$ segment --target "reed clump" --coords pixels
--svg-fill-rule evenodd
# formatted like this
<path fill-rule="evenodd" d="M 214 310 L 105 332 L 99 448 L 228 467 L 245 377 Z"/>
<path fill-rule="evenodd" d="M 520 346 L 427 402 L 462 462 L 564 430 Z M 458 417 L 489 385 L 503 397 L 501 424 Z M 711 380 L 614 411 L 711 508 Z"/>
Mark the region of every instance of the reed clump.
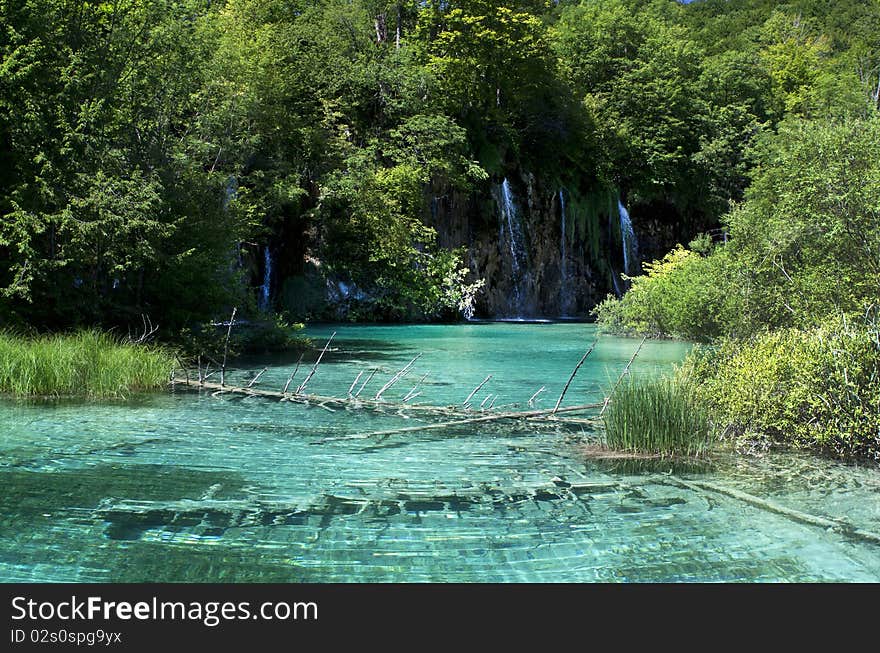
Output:
<path fill-rule="evenodd" d="M 134 393 L 158 389 L 168 382 L 169 374 L 175 363 L 173 354 L 158 346 L 129 343 L 99 330 L 86 330 L 71 334 L 58 334 L 29 337 L 7 332 L 0 332 L 0 392 L 18 396 L 53 397 L 120 398 Z"/>
<path fill-rule="evenodd" d="M 605 429 L 605 445 L 612 449 L 652 455 L 673 456 L 698 456 L 708 450 L 713 440 L 707 411 L 701 406 L 691 383 L 686 380 L 663 377 L 659 379 L 627 379 L 618 386 L 603 417 Z"/>

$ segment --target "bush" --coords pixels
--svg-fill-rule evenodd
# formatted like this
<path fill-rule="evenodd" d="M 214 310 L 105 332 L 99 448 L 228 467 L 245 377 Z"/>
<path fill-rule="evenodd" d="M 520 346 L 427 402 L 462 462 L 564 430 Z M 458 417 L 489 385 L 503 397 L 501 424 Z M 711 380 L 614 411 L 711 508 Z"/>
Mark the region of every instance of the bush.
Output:
<path fill-rule="evenodd" d="M 23 396 L 81 396 L 94 398 L 123 397 L 135 392 L 158 389 L 166 385 L 175 360 L 173 354 L 161 348 L 127 343 L 101 331 L 91 330 L 68 335 L 50 335 L 33 338 L 0 332 L 0 392 Z"/>
<path fill-rule="evenodd" d="M 606 443 L 611 448 L 642 453 L 668 455 L 699 455 L 707 450 L 712 441 L 707 414 L 699 403 L 693 386 L 687 380 L 666 378 L 647 380 L 635 380 L 631 378 L 623 382 L 616 390 L 604 416 Z"/>
<path fill-rule="evenodd" d="M 875 320 L 857 321 L 840 317 L 819 328 L 807 330 L 790 328 L 760 335 L 743 342 L 725 340 L 717 347 L 692 353 L 681 372 L 698 380 L 698 395 L 709 407 L 718 426 L 738 436 L 760 434 L 797 446 L 822 450 L 843 458 L 866 457 L 880 460 L 880 327 Z"/>
<path fill-rule="evenodd" d="M 680 245 L 661 260 L 643 264 L 647 275 L 632 278 L 632 286 L 621 299 L 610 297 L 593 309 L 603 330 L 620 333 L 640 333 L 656 337 L 667 336 L 703 341 L 725 332 L 737 311 L 734 307 L 736 294 L 728 292 L 726 258 L 723 247 L 707 258 Z"/>

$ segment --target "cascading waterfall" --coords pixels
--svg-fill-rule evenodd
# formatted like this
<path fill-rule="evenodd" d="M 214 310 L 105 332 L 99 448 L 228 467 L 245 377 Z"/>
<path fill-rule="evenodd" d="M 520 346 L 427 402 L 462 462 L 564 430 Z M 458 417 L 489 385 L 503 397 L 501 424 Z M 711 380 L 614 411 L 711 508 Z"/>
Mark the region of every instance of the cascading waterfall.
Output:
<path fill-rule="evenodd" d="M 517 317 L 521 317 L 523 312 L 523 297 L 522 286 L 526 279 L 528 261 L 526 254 L 521 220 L 508 179 L 504 178 L 500 188 L 499 202 L 501 213 L 499 232 L 499 243 L 507 242 L 507 246 L 510 252 L 510 259 L 513 287 L 513 307 Z"/>
<path fill-rule="evenodd" d="M 267 244 L 264 248 L 264 271 L 263 282 L 260 287 L 259 308 L 262 311 L 268 311 L 270 303 L 271 281 L 273 263 L 272 256 L 269 246 Z"/>
<path fill-rule="evenodd" d="M 621 240 L 623 259 L 623 273 L 631 276 L 634 272 L 634 266 L 638 260 L 638 244 L 630 217 L 626 208 L 620 200 L 618 200 L 618 206 L 620 222 Z"/>
<path fill-rule="evenodd" d="M 567 240 L 566 227 L 567 216 L 566 215 L 566 205 L 565 201 L 564 190 L 560 188 L 559 192 L 559 196 L 561 220 L 561 252 L 560 267 L 561 271 L 560 292 L 560 309 L 562 317 L 567 317 L 570 305 L 570 300 L 568 290 Z"/>

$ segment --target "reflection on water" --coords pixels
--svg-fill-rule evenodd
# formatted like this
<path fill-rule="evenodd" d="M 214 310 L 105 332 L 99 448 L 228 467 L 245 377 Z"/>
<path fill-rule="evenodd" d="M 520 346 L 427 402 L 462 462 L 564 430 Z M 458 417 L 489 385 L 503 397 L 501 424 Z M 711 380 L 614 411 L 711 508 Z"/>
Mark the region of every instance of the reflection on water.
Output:
<path fill-rule="evenodd" d="M 0 581 L 539 581 L 880 581 L 880 547 L 852 540 L 721 495 L 670 483 L 670 474 L 705 479 L 817 515 L 845 518 L 862 530 L 880 531 L 880 472 L 802 456 L 774 454 L 759 459 L 722 455 L 706 468 L 669 468 L 626 461 L 587 461 L 580 449 L 597 436 L 586 427 L 497 426 L 407 433 L 381 439 L 340 437 L 416 424 L 419 417 L 308 407 L 262 400 L 179 393 L 114 404 L 0 404 Z M 379 370 L 363 395 L 374 393 L 416 354 L 423 353 L 411 373 L 384 396 L 399 401 L 428 372 L 416 402 L 456 406 L 490 373 L 493 377 L 472 402 L 497 394 L 496 405 L 522 405 L 544 384 L 538 406 L 551 408 L 574 365 L 596 335 L 593 326 L 582 324 L 549 325 L 479 324 L 461 326 L 331 327 L 311 329 L 318 347 L 336 329 L 335 347 L 308 385 L 313 393 L 345 395 L 359 371 Z M 566 406 L 598 400 L 632 355 L 638 342 L 603 337 L 566 395 Z M 685 344 L 648 341 L 633 367 L 634 373 L 658 373 L 683 357 Z M 296 363 L 284 360 L 260 378 L 260 388 L 281 389 Z"/>

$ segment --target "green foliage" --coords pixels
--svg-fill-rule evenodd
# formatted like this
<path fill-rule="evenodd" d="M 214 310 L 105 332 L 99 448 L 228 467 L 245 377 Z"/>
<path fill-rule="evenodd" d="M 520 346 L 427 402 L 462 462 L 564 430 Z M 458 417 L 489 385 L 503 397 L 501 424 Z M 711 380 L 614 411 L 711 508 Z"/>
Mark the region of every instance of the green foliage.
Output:
<path fill-rule="evenodd" d="M 880 281 L 880 165 L 874 151 L 880 139 L 880 118 L 836 122 L 796 121 L 783 123 L 777 135 L 763 139 L 757 152 L 759 166 L 745 202 L 727 216 L 730 241 L 703 256 L 680 247 L 659 261 L 644 265 L 647 275 L 633 280 L 632 288 L 622 300 L 608 299 L 596 309 L 601 323 L 610 328 L 700 340 L 723 335 L 744 337 L 774 327 L 819 325 L 838 312 L 861 312 L 875 300 Z"/>
<path fill-rule="evenodd" d="M 106 333 L 90 330 L 67 335 L 48 335 L 34 338 L 0 332 L 0 392 L 13 394 L 18 396 L 112 398 L 127 397 L 133 393 L 155 390 L 167 385 L 170 373 L 176 363 L 173 355 L 165 349 L 122 341 Z"/>
<path fill-rule="evenodd" d="M 106 323 L 123 324 L 132 316 L 173 305 L 176 311 L 161 320 L 168 327 L 188 313 L 203 311 L 205 298 L 227 297 L 221 274 L 231 243 L 245 232 L 221 207 L 218 182 L 192 148 L 193 115 L 198 109 L 193 90 L 200 85 L 210 44 L 203 27 L 208 14 L 195 2 L 169 4 L 162 2 L 81 3 L 64 0 L 37 0 L 28 3 L 10 2 L 0 5 L 2 65 L 0 72 L 0 127 L 7 159 L 0 194 L 0 292 L 6 305 L 40 326 Z M 183 273 L 188 283 L 173 283 Z"/>
<path fill-rule="evenodd" d="M 596 309 L 600 321 L 606 328 L 703 340 L 722 337 L 718 347 L 694 356 L 687 366 L 718 426 L 736 434 L 761 434 L 793 444 L 821 449 L 843 457 L 880 457 L 880 346 L 875 315 L 880 276 L 880 167 L 875 151 L 880 139 L 880 118 L 848 119 L 833 122 L 789 119 L 782 123 L 777 134 L 760 138 L 755 153 L 758 166 L 744 202 L 726 217 L 730 240 L 712 249 L 704 238 L 691 244 L 706 255 L 679 247 L 661 260 L 644 266 L 648 275 L 634 279 L 631 289 L 620 301 L 610 297 Z M 870 317 L 843 319 L 842 315 Z"/>
<path fill-rule="evenodd" d="M 880 277 L 880 166 L 875 150 L 880 138 L 880 117 L 867 120 L 849 120 L 832 123 L 795 121 L 782 124 L 779 134 L 760 143 L 759 166 L 745 204 L 728 216 L 731 256 L 736 263 L 741 309 L 746 326 L 809 326 L 823 323 L 827 316 L 841 311 L 861 311 L 875 300 Z"/>
<path fill-rule="evenodd" d="M 696 456 L 705 453 L 711 446 L 713 440 L 706 411 L 699 401 L 695 386 L 686 380 L 665 378 L 647 380 L 630 377 L 618 386 L 604 415 L 606 445 L 614 449 L 651 454 Z"/>
<path fill-rule="evenodd" d="M 571 189 L 571 245 L 588 248 L 599 277 L 608 272 L 604 205 L 609 193 L 622 194 L 639 218 L 658 206 L 668 210 L 680 240 L 712 226 L 730 207 L 731 246 L 654 277 L 654 288 L 683 286 L 683 306 L 637 285 L 654 313 L 636 327 L 686 335 L 749 330 L 749 323 L 798 324 L 826 304 L 845 308 L 861 301 L 874 281 L 874 230 L 863 218 L 876 187 L 876 168 L 866 160 L 873 147 L 880 67 L 880 11 L 876 3 L 770 2 L 766 0 L 704 0 L 686 6 L 670 0 L 589 0 L 552 3 L 545 0 L 325 0 L 134 1 L 8 0 L 0 8 L 0 320 L 57 329 L 81 325 L 123 326 L 147 313 L 170 335 L 237 306 L 255 308 L 252 288 L 260 269 L 248 256 L 267 244 L 281 254 L 273 286 L 280 305 L 312 307 L 314 285 L 286 281 L 323 275 L 359 288 L 358 317 L 391 319 L 448 317 L 469 303 L 478 282 L 465 271 L 459 253 L 443 250 L 425 224 L 431 188 L 486 199 L 489 173 L 499 178 L 517 168 Z M 690 328 L 671 313 L 691 316 L 702 301 L 713 313 Z M 723 285 L 723 301 L 695 283 L 700 274 Z M 840 190 L 848 175 L 860 180 L 854 192 Z M 758 182 L 740 207 L 752 177 Z"/>
<path fill-rule="evenodd" d="M 619 0 L 602 0 L 598 2 L 575 3 L 565 8 L 554 30 L 554 45 L 563 77 L 582 100 L 582 107 L 589 125 L 596 133 L 599 148 L 600 178 L 629 192 L 634 199 L 678 196 L 677 201 L 684 210 L 693 202 L 685 197 L 701 175 L 694 167 L 693 160 L 706 133 L 710 107 L 700 86 L 702 51 L 678 21 L 678 12 L 668 4 L 654 3 L 646 6 Z"/>
<path fill-rule="evenodd" d="M 729 258 L 725 252 L 704 256 L 679 246 L 661 260 L 643 264 L 646 275 L 631 278 L 632 285 L 621 300 L 610 296 L 594 309 L 602 328 L 614 332 L 644 333 L 655 337 L 668 336 L 700 341 L 706 340 L 725 332 L 737 317 L 736 297 L 729 294 L 730 284 Z"/>
<path fill-rule="evenodd" d="M 875 319 L 839 317 L 822 326 L 807 330 L 788 328 L 753 337 L 746 341 L 724 340 L 716 347 L 696 351 L 686 363 L 682 373 L 696 381 L 700 400 L 710 406 L 719 430 L 738 435 L 768 435 L 779 441 L 798 446 L 820 449 L 841 457 L 867 457 L 880 461 L 880 327 Z"/>

